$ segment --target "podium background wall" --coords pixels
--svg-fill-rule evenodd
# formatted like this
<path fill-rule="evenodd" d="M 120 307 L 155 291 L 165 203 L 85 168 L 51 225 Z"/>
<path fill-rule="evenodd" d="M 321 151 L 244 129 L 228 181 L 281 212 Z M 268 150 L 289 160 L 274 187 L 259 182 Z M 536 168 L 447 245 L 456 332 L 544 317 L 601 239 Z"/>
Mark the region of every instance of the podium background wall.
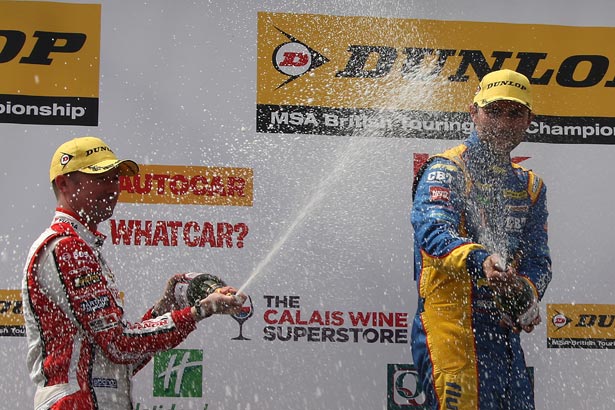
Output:
<path fill-rule="evenodd" d="M 201 392 L 182 387 L 176 397 L 159 384 L 170 355 L 159 356 L 134 378 L 134 396 L 137 409 L 418 409 L 423 400 L 414 383 L 409 337 L 416 301 L 412 270 L 411 187 L 415 158 L 454 146 L 465 134 L 436 140 L 433 133 L 405 135 L 398 129 L 388 136 L 380 127 L 323 132 L 290 122 L 284 132 L 263 132 L 257 123 L 257 107 L 287 104 L 305 115 L 312 108 L 306 95 L 327 83 L 319 74 L 345 68 L 334 57 L 344 56 L 352 38 L 350 22 L 373 18 L 381 33 L 377 46 L 408 47 L 421 46 L 421 33 L 386 40 L 386 26 L 395 34 L 407 22 L 433 21 L 435 29 L 457 21 L 461 30 L 479 30 L 474 48 L 484 51 L 487 62 L 493 63 L 492 50 L 544 52 L 556 55 L 599 55 L 615 62 L 609 38 L 615 5 L 607 1 L 557 1 L 504 3 L 480 1 L 293 1 L 231 2 L 216 0 L 205 2 L 100 2 L 99 87 L 84 87 L 83 97 L 98 99 L 98 116 L 94 125 L 14 123 L 0 114 L 0 186 L 5 198 L 0 203 L 0 304 L 0 354 L 5 372 L 0 384 L 0 408 L 31 407 L 34 391 L 25 367 L 26 342 L 19 325 L 18 292 L 28 248 L 50 221 L 55 203 L 48 181 L 49 160 L 57 146 L 72 136 L 99 135 L 122 157 L 184 177 L 220 172 L 226 195 L 200 196 L 214 203 L 174 203 L 168 181 L 164 193 L 146 201 L 123 198 L 112 220 L 99 227 L 109 237 L 104 248 L 124 294 L 127 318 L 134 321 L 159 297 L 167 277 L 176 272 L 203 271 L 219 275 L 232 285 L 243 286 L 252 299 L 255 311 L 240 330 L 248 340 L 234 340 L 241 328 L 230 316 L 207 319 L 174 353 L 191 353 L 191 368 L 176 370 L 199 380 Z M 553 260 L 553 280 L 540 308 L 544 324 L 523 338 L 528 363 L 534 370 L 537 408 L 612 409 L 615 402 L 611 381 L 613 369 L 613 264 L 613 160 L 612 135 L 573 138 L 562 144 L 551 127 L 551 135 L 533 134 L 540 142 L 523 143 L 513 154 L 544 178 L 548 186 L 550 242 Z M 553 81 L 537 91 L 536 111 L 549 124 L 567 121 L 613 127 L 613 89 L 604 85 L 615 73 L 608 63 L 605 78 L 594 87 L 561 87 Z M 293 36 L 339 31 L 339 38 L 295 38 L 309 47 L 323 43 L 328 47 L 316 50 L 331 61 L 279 88 L 267 88 L 269 82 L 280 84 L 288 78 L 275 72 L 270 34 L 278 28 Z M 381 104 L 375 85 L 367 90 L 376 97 L 361 107 L 339 97 L 337 109 L 385 111 L 399 107 L 410 112 L 417 103 L 429 115 L 450 102 L 442 98 L 449 85 L 438 76 L 436 88 L 396 83 L 392 73 L 392 83 L 378 83 L 388 94 Z M 569 46 L 525 33 L 493 47 L 498 30 L 534 27 L 541 33 L 573 34 L 577 41 Z M 455 84 L 450 103 L 456 113 L 463 113 L 479 80 L 470 67 L 468 82 Z M 47 21 L 28 20 L 16 28 L 0 18 L 0 29 L 20 29 L 29 35 L 20 57 L 26 55 L 35 30 L 59 30 Z M 592 349 L 580 342 L 560 348 L 547 345 L 574 326 L 584 331 L 564 340 L 594 340 L 597 334 L 603 343 Z M 129 222 L 153 225 L 150 237 L 121 236 L 115 227 Z M 435 41 L 440 48 L 470 49 L 473 45 L 451 32 L 449 38 Z M 18 94 L 6 75 L 0 75 L 0 106 Z M 229 175 L 243 180 L 249 187 L 229 195 Z M 13 74 L 23 69 L 16 60 L 0 64 L 0 74 Z M 330 22 L 334 17 L 340 26 L 313 27 L 313 21 Z M 554 317 L 563 313 L 571 321 L 560 327 Z M 589 66 L 580 63 L 577 80 L 587 74 Z M 16 2 L 2 2 L 0 12 L 13 9 Z M 512 69 L 517 61 L 513 57 L 505 63 Z M 172 226 L 181 226 L 174 241 Z M 548 60 L 556 69 L 562 59 Z M 68 14 L 67 32 L 74 23 Z"/>

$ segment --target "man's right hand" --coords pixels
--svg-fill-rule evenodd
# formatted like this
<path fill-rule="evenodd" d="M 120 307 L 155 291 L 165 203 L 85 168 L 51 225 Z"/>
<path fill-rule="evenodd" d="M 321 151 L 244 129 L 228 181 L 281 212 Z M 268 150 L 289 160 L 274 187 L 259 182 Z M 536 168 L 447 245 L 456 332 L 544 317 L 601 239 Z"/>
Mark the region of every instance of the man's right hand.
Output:
<path fill-rule="evenodd" d="M 492 254 L 487 257 L 483 263 L 483 271 L 490 287 L 497 293 L 510 292 L 515 285 L 515 282 L 517 275 L 513 268 L 507 265 L 501 256 L 497 254 Z"/>
<path fill-rule="evenodd" d="M 243 293 L 238 293 L 237 289 L 230 286 L 225 286 L 218 289 L 199 302 L 198 310 L 195 308 L 193 313 L 196 319 L 200 320 L 210 316 L 213 314 L 240 314 L 241 308 L 248 296 Z"/>

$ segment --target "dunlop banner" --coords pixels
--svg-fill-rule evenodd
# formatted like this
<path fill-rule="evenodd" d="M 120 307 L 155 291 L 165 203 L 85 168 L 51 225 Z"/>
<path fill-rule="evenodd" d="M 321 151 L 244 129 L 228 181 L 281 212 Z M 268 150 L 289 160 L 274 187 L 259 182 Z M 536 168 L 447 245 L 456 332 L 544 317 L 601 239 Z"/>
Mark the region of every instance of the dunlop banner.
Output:
<path fill-rule="evenodd" d="M 551 348 L 615 349 L 615 305 L 605 304 L 547 304 L 547 345 Z"/>
<path fill-rule="evenodd" d="M 0 292 L 0 336 L 25 336 L 25 325 L 22 308 L 23 305 L 21 295 L 21 291 L 16 289 L 2 289 Z"/>
<path fill-rule="evenodd" d="M 7 123 L 98 126 L 98 118 L 100 35 L 101 6 L 97 4 L 82 4 L 22 1 L 1 1 L 0 6 L 0 122 Z"/>
<path fill-rule="evenodd" d="M 257 131 L 264 133 L 294 133 L 452 139 L 463 139 L 474 128 L 467 111 L 481 77 L 495 69 L 508 68 L 524 73 L 533 84 L 536 118 L 528 130 L 529 141 L 554 143 L 615 144 L 615 107 L 612 103 L 615 87 L 615 70 L 609 62 L 615 58 L 615 53 L 607 40 L 615 35 L 615 28 L 448 21 L 274 13 L 258 14 Z"/>

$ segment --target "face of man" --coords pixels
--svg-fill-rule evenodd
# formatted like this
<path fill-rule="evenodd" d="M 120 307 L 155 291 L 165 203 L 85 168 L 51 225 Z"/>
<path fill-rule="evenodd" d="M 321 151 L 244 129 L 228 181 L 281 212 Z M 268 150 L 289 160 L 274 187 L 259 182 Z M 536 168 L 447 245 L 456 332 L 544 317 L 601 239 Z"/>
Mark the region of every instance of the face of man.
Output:
<path fill-rule="evenodd" d="M 470 113 L 476 127 L 479 138 L 496 154 L 503 155 L 507 155 L 525 139 L 525 132 L 533 119 L 533 115 L 529 109 L 523 105 L 514 101 L 503 100 L 493 102 L 482 108 L 472 104 L 470 108 Z"/>
<path fill-rule="evenodd" d="M 99 223 L 110 218 L 113 214 L 119 194 L 119 170 L 116 168 L 100 174 L 90 174 L 79 172 L 73 172 L 65 175 L 61 175 L 56 178 L 56 184 L 61 193 L 59 200 L 59 205 L 66 206 L 78 214 L 90 228 L 95 229 Z"/>

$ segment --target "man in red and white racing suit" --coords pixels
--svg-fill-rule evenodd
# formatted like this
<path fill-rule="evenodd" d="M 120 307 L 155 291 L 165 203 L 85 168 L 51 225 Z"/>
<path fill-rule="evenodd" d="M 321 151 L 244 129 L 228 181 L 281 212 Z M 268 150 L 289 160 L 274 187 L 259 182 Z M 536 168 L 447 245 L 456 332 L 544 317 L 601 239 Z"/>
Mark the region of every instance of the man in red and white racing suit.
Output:
<path fill-rule="evenodd" d="M 174 284 L 170 279 L 164 297 L 135 324 L 125 321 L 122 301 L 113 274 L 100 251 L 106 237 L 95 229 L 97 224 L 111 216 L 117 200 L 120 175 L 134 175 L 139 169 L 133 161 L 119 161 L 105 143 L 95 137 L 83 137 L 62 145 L 54 155 L 50 175 L 59 202 L 52 224 L 33 244 L 26 263 L 23 282 L 24 313 L 28 345 L 27 363 L 31 378 L 36 385 L 35 409 L 85 409 L 124 410 L 131 409 L 131 377 L 157 353 L 179 345 L 196 327 L 197 321 L 215 313 L 238 313 L 245 298 L 229 287 L 200 301 L 200 305 L 178 309 L 176 303 L 168 299 L 168 288 Z M 156 317 L 151 312 L 155 310 L 164 313 Z"/>

